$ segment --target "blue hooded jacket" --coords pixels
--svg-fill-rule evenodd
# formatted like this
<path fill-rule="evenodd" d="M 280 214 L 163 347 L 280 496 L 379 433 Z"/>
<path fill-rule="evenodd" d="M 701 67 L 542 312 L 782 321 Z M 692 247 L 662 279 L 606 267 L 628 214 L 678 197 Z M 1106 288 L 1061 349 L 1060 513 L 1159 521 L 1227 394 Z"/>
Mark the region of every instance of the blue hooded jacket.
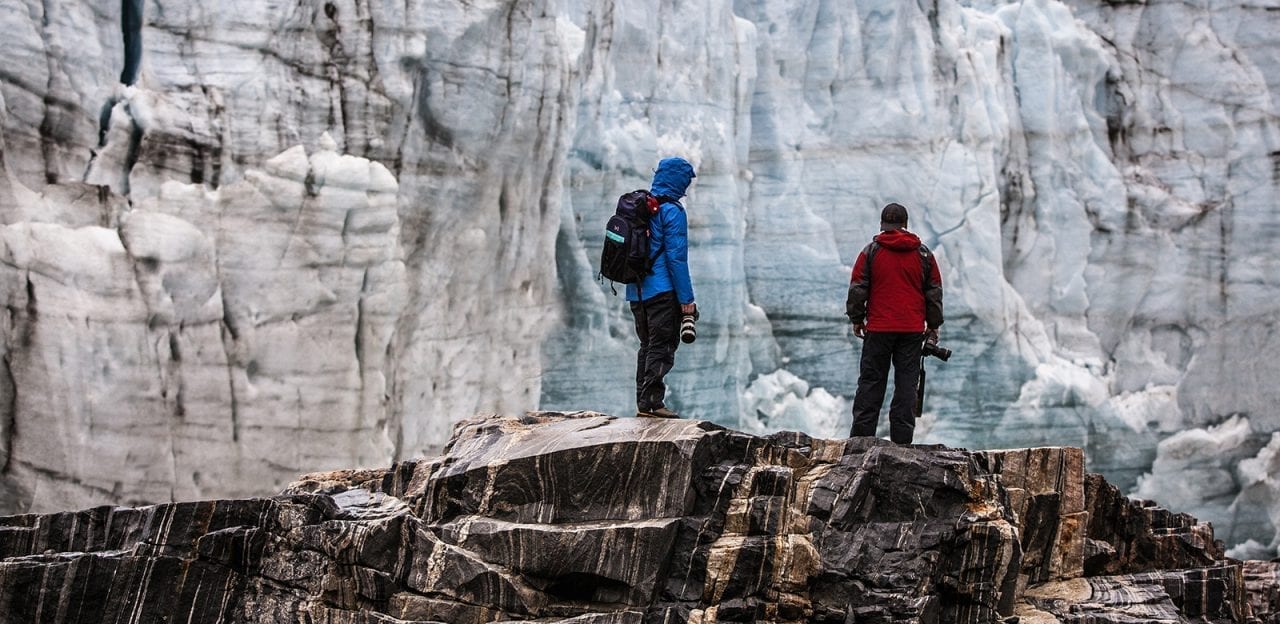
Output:
<path fill-rule="evenodd" d="M 658 212 L 650 221 L 651 236 L 650 253 L 655 259 L 653 273 L 644 278 L 639 285 L 631 284 L 627 286 L 626 297 L 628 301 L 640 301 L 640 292 L 646 301 L 657 295 L 675 290 L 678 303 L 686 304 L 695 302 L 694 293 L 688 269 L 688 232 L 687 219 L 683 206 L 677 200 L 684 196 L 695 174 L 693 167 L 687 160 L 677 157 L 669 157 L 660 161 L 654 175 L 650 191 L 653 195 L 669 198 L 662 203 Z"/>

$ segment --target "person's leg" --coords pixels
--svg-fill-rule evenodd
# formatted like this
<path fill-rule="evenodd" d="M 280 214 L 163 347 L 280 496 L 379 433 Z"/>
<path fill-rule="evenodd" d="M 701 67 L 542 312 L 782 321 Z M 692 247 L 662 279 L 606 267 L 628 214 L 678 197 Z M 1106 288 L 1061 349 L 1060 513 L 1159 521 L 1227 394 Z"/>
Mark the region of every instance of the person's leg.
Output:
<path fill-rule="evenodd" d="M 647 326 L 648 348 L 644 356 L 644 375 L 638 393 L 641 403 L 647 408 L 657 409 L 664 406 L 666 390 L 664 378 L 674 366 L 674 355 L 679 343 L 679 306 L 673 291 L 657 295 L 645 302 L 645 315 Z"/>
<path fill-rule="evenodd" d="M 893 360 L 895 391 L 891 403 L 889 416 L 891 439 L 898 444 L 908 444 L 912 442 L 915 423 L 914 410 L 919 379 L 921 352 L 923 334 L 905 333 L 895 335 L 892 356 Z"/>
<path fill-rule="evenodd" d="M 646 362 L 648 357 L 649 343 L 648 323 L 646 317 L 646 307 L 637 302 L 631 302 L 630 305 L 635 323 L 636 334 L 639 340 L 635 378 L 636 382 L 636 399 L 638 411 L 644 411 L 653 406 L 645 405 L 643 392 L 646 375 Z"/>
<path fill-rule="evenodd" d="M 874 436 L 887 385 L 888 373 L 892 351 L 886 334 L 869 331 L 863 339 L 860 363 L 860 374 L 852 410 L 853 414 L 853 422 L 851 436 Z"/>

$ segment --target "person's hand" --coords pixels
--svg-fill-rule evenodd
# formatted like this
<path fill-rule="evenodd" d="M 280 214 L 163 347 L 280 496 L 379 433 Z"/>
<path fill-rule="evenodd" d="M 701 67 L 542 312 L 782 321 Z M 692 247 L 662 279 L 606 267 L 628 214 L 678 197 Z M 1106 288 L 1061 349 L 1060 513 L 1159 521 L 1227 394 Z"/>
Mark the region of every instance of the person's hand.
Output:
<path fill-rule="evenodd" d="M 685 304 L 681 304 L 681 313 L 685 315 L 692 315 L 697 313 L 697 308 L 696 303 L 689 303 Z"/>
<path fill-rule="evenodd" d="M 865 337 L 866 331 L 865 324 L 858 322 L 854 322 L 853 325 L 854 335 L 860 339 Z"/>
<path fill-rule="evenodd" d="M 938 328 L 930 328 L 925 331 L 925 338 L 927 342 L 934 344 L 938 343 L 939 337 L 939 332 Z"/>

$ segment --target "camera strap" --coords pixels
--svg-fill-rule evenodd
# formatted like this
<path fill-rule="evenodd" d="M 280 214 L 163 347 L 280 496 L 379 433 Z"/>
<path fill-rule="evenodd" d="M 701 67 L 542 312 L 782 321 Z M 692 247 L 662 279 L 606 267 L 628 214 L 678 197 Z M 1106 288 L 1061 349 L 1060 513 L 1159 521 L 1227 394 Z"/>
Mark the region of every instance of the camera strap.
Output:
<path fill-rule="evenodd" d="M 916 394 L 915 415 L 917 419 L 921 417 L 923 412 L 926 380 L 925 357 L 922 355 L 920 363 L 920 370 Z"/>

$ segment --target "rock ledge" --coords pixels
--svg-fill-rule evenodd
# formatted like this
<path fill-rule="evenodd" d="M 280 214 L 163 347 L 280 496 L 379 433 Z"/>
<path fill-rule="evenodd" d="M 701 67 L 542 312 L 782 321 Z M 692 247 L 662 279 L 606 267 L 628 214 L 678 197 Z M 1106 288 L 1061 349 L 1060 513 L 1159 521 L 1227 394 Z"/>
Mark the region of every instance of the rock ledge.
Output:
<path fill-rule="evenodd" d="M 1274 622 L 1278 594 L 1274 564 L 1227 560 L 1209 525 L 1123 496 L 1098 475 L 1086 474 L 1080 448 L 1044 448 L 977 452 L 933 446 L 900 447 L 881 440 L 823 440 L 789 432 L 759 438 L 700 421 L 617 418 L 596 413 L 541 413 L 517 417 L 479 417 L 460 424 L 442 457 L 398 463 L 390 468 L 307 474 L 275 498 L 194 502 L 0 518 L 0 620 L 19 622 L 312 622 L 316 623 L 537 621 L 582 623 L 771 622 Z"/>

